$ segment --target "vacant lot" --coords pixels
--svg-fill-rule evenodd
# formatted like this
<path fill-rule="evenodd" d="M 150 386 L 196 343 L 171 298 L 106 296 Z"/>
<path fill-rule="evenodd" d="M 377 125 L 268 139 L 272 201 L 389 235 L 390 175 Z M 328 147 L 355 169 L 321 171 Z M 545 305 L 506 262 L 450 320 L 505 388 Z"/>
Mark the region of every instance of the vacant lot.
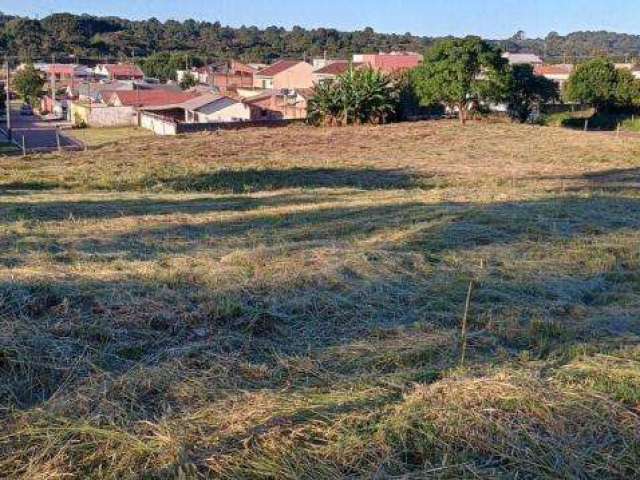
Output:
<path fill-rule="evenodd" d="M 496 124 L 435 122 L 345 129 L 263 129 L 179 138 L 136 138 L 74 154 L 2 158 L 0 170 L 0 477 L 32 479 L 223 478 L 303 479 L 532 478 L 628 479 L 640 476 L 640 141 L 555 129 Z M 472 281 L 467 333 L 460 330 L 468 289 Z"/>

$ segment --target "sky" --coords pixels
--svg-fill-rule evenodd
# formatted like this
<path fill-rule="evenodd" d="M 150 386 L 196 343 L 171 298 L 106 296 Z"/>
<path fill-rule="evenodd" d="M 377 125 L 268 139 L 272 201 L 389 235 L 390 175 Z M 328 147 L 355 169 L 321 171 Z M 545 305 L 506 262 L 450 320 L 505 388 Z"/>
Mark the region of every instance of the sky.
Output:
<path fill-rule="evenodd" d="M 581 30 L 604 30 L 640 34 L 640 11 L 637 0 L 517 0 L 204 0 L 0 0 L 0 11 L 11 14 L 41 18 L 55 12 L 85 13 L 139 19 L 155 17 L 163 21 L 170 18 L 181 20 L 192 18 L 197 20 L 218 21 L 227 26 L 254 25 L 261 27 L 276 25 L 289 28 L 294 25 L 306 27 L 328 27 L 350 31 L 370 26 L 379 32 L 390 33 L 410 32 L 417 35 L 435 36 L 450 35 L 461 36 L 472 34 L 490 38 L 507 38 L 521 29 L 530 37 L 546 36 L 551 30 L 563 34 Z"/>

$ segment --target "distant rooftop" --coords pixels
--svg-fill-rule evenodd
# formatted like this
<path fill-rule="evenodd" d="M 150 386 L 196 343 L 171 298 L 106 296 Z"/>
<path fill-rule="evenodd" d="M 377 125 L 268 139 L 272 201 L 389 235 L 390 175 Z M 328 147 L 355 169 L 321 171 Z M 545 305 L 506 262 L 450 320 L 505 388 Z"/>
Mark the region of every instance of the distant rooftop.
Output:
<path fill-rule="evenodd" d="M 537 55 L 532 53 L 515 53 L 507 52 L 503 54 L 503 58 L 507 59 L 511 65 L 518 64 L 542 64 L 543 60 Z"/>

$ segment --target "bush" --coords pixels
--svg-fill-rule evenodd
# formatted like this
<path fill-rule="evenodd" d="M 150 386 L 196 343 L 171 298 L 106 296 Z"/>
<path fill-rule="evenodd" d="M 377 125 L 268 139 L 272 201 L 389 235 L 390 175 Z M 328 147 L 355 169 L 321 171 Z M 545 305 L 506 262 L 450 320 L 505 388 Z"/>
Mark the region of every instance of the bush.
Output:
<path fill-rule="evenodd" d="M 398 88 L 387 75 L 369 68 L 365 69 L 358 69 L 350 68 L 348 72 L 331 82 L 326 82 L 317 86 L 314 97 L 309 101 L 308 116 L 309 122 L 315 125 L 337 125 L 360 124 L 364 123 L 379 124 L 387 122 L 398 110 L 399 94 Z"/>

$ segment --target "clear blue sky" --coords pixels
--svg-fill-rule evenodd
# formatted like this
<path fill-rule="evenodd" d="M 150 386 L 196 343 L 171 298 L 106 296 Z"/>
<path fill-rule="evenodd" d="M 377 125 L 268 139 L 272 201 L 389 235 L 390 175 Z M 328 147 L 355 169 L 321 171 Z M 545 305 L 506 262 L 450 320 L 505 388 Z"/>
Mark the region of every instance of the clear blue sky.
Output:
<path fill-rule="evenodd" d="M 563 34 L 578 30 L 606 30 L 629 33 L 640 33 L 640 0 L 372 0 L 94 0 L 0 0 L 0 10 L 6 13 L 42 17 L 54 12 L 64 11 L 102 15 L 111 15 L 140 19 L 154 16 L 162 20 L 173 18 L 181 20 L 188 18 L 221 22 L 232 26 L 247 25 L 267 26 L 274 25 L 289 27 L 297 24 L 306 27 L 325 26 L 349 31 L 369 26 L 380 32 L 411 33 L 430 36 L 475 34 L 491 38 L 505 38 L 522 29 L 529 37 L 542 36 L 553 30 Z"/>

